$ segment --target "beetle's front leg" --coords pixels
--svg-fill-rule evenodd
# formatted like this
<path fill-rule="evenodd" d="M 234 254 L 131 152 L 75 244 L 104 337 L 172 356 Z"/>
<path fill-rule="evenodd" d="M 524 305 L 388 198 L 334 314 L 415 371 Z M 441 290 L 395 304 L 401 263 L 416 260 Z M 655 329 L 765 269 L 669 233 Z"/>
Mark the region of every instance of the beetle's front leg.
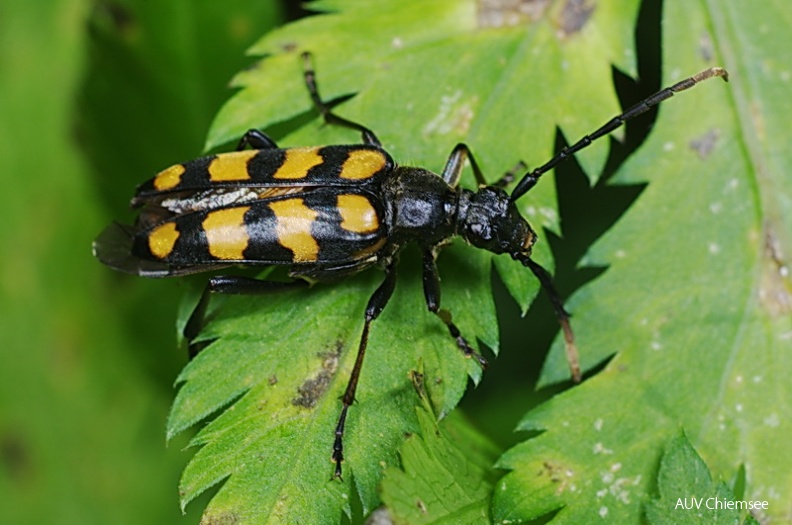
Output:
<path fill-rule="evenodd" d="M 237 276 L 218 276 L 210 279 L 205 287 L 197 304 L 190 316 L 183 331 L 183 335 L 188 342 L 188 351 L 190 359 L 194 358 L 206 345 L 201 343 L 192 342 L 198 335 L 204 323 L 206 311 L 211 295 L 215 293 L 241 295 L 260 295 L 307 286 L 307 282 L 300 279 L 288 282 L 269 281 Z"/>
<path fill-rule="evenodd" d="M 465 160 L 468 160 L 473 171 L 475 179 L 479 186 L 485 186 L 486 182 L 480 169 L 472 153 L 467 145 L 463 143 L 458 143 L 450 155 L 448 159 L 441 175 L 444 181 L 452 187 L 457 187 L 460 179 L 462 170 L 464 167 Z"/>
<path fill-rule="evenodd" d="M 433 247 L 424 251 L 423 256 L 423 280 L 424 292 L 427 308 L 441 319 L 446 325 L 451 335 L 455 340 L 459 348 L 466 358 L 475 358 L 482 368 L 486 368 L 488 363 L 485 358 L 475 351 L 467 341 L 461 334 L 457 326 L 453 323 L 450 311 L 440 308 L 440 296 L 441 292 L 438 273 L 436 265 L 437 247 Z"/>
<path fill-rule="evenodd" d="M 449 156 L 441 176 L 450 186 L 455 187 L 458 185 L 465 160 L 469 162 L 478 186 L 486 186 L 488 185 L 478 164 L 468 146 L 463 143 L 458 143 Z M 512 169 L 507 172 L 499 179 L 490 185 L 503 189 L 512 182 L 517 174 L 525 170 L 527 167 L 523 161 L 519 161 Z"/>
<path fill-rule="evenodd" d="M 532 271 L 539 281 L 541 286 L 547 294 L 550 300 L 563 334 L 565 340 L 567 361 L 569 366 L 572 378 L 575 383 L 579 383 L 582 378 L 579 362 L 578 350 L 576 346 L 573 332 L 569 321 L 570 315 L 564 308 L 563 301 L 560 295 L 554 286 L 552 278 L 545 268 L 527 256 L 519 259 L 519 260 Z"/>

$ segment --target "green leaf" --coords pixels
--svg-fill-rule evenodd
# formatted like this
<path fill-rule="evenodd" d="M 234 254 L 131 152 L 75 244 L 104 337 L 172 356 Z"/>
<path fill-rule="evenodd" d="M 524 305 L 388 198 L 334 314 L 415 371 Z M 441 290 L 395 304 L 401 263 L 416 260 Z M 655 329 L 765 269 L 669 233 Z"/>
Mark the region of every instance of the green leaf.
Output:
<path fill-rule="evenodd" d="M 648 520 L 651 524 L 673 523 L 678 525 L 708 523 L 728 524 L 726 523 L 740 524 L 742 513 L 736 505 L 736 497 L 724 482 L 714 482 L 707 466 L 692 446 L 684 434 L 679 434 L 669 442 L 661 461 L 658 477 L 658 485 L 659 497 L 654 499 L 647 505 L 646 512 Z M 757 523 L 751 516 L 743 523 Z M 761 502 L 751 502 L 751 506 L 755 504 Z"/>
<path fill-rule="evenodd" d="M 345 482 L 332 481 L 331 445 L 340 407 L 340 399 L 351 371 L 363 323 L 362 312 L 380 276 L 371 272 L 331 286 L 261 298 L 232 298 L 222 301 L 222 316 L 210 323 L 202 337 L 219 338 L 187 366 L 179 381 L 186 381 L 178 395 L 168 427 L 172 435 L 245 393 L 242 398 L 200 432 L 193 443 L 204 445 L 185 472 L 181 487 L 184 503 L 227 476 L 231 475 L 206 512 L 210 516 L 232 513 L 243 521 L 259 522 L 269 515 L 275 521 L 336 522 L 342 508 L 347 509 L 354 478 L 366 511 L 377 503 L 375 488 L 384 466 L 396 464 L 396 452 L 405 432 L 416 431 L 415 396 L 407 376 L 421 358 L 426 364 L 431 401 L 444 413 L 453 408 L 465 389 L 468 373 L 480 374 L 475 364 L 462 358 L 440 321 L 423 314 L 424 308 L 417 268 L 406 268 L 397 292 L 380 318 L 375 322 L 369 341 L 369 350 L 357 394 L 358 401 L 350 410 L 345 438 Z M 458 308 L 459 318 L 483 335 L 494 339 L 495 316 L 491 302 L 478 308 L 477 315 Z M 478 281 L 487 287 L 486 266 L 474 272 L 481 276 Z M 459 270 L 447 272 L 447 281 L 459 281 Z M 453 294 L 449 294 L 449 305 L 461 302 Z"/>
<path fill-rule="evenodd" d="M 208 148 L 236 140 L 249 128 L 265 128 L 282 146 L 359 142 L 358 135 L 347 130 L 305 121 L 315 113 L 303 84 L 300 53 L 307 49 L 314 54 L 319 89 L 325 101 L 355 95 L 334 109 L 341 115 L 371 127 L 399 162 L 440 171 L 455 143 L 465 140 L 492 181 L 522 158 L 533 166 L 552 157 L 556 122 L 567 135 L 578 138 L 620 111 L 611 82 L 612 65 L 633 72 L 632 32 L 638 1 L 610 2 L 580 13 L 566 2 L 551 2 L 533 20 L 513 27 L 485 25 L 473 1 L 361 1 L 316 3 L 310 7 L 338 11 L 303 19 L 265 36 L 252 51 L 267 56 L 257 66 L 239 74 L 234 84 L 242 88 L 218 114 L 208 140 Z M 384 466 L 398 464 L 397 451 L 406 434 L 420 429 L 408 373 L 424 362 L 428 395 L 441 416 L 457 405 L 471 375 L 477 381 L 481 370 L 463 359 L 443 324 L 425 310 L 417 252 L 409 248 L 402 256 L 396 293 L 380 318 L 373 323 L 356 402 L 350 409 L 345 438 L 344 482 L 329 482 L 333 466 L 328 462 L 340 401 L 356 354 L 366 302 L 382 278 L 372 271 L 337 284 L 265 298 L 228 298 L 216 301 L 202 338 L 215 340 L 180 376 L 181 387 L 167 429 L 171 436 L 195 423 L 215 416 L 194 441 L 202 446 L 183 476 L 182 505 L 213 485 L 224 482 L 206 512 L 205 520 L 236 519 L 239 523 L 294 522 L 330 523 L 351 512 L 350 501 L 359 498 L 365 514 L 379 503 L 376 487 Z M 468 339 L 497 350 L 496 322 L 490 287 L 491 256 L 459 244 L 444 250 L 439 266 L 443 287 L 443 303 Z M 520 206 L 536 227 L 558 228 L 553 185 L 546 180 Z M 525 309 L 539 288 L 531 274 L 519 265 L 499 257 L 494 262 L 512 294 Z M 582 155 L 583 164 L 595 176 L 607 156 L 608 141 L 601 141 Z M 548 243 L 537 245 L 536 259 L 552 269 Z M 301 392 L 321 378 L 322 389 L 312 389 L 310 406 L 303 405 Z M 474 187 L 471 175 L 465 173 L 463 185 Z"/>
<path fill-rule="evenodd" d="M 490 494 L 496 478 L 496 471 L 491 467 L 499 451 L 489 440 L 455 411 L 439 425 L 426 397 L 421 395 L 422 406 L 416 407 L 420 427 L 419 434 L 413 434 L 405 440 L 400 450 L 401 468 L 390 467 L 385 471 L 382 483 L 382 497 L 394 522 L 414 525 L 421 524 L 480 524 L 489 523 L 489 506 Z M 423 385 L 418 383 L 419 393 Z"/>
<path fill-rule="evenodd" d="M 499 465 L 512 470 L 495 490 L 494 513 L 497 520 L 526 520 L 558 510 L 556 520 L 575 523 L 595 519 L 605 508 L 611 522 L 638 522 L 642 501 L 649 492 L 662 446 L 681 426 L 717 476 L 728 479 L 744 464 L 746 500 L 768 500 L 766 519 L 785 519 L 789 514 L 788 494 L 792 494 L 792 453 L 786 444 L 792 428 L 792 387 L 787 379 L 792 371 L 789 335 L 792 331 L 792 287 L 788 273 L 792 219 L 792 154 L 786 146 L 790 108 L 783 86 L 789 75 L 784 50 L 791 44 L 785 24 L 792 19 L 792 5 L 772 1 L 758 11 L 741 2 L 729 1 L 716 4 L 665 2 L 663 36 L 666 83 L 716 63 L 728 68 L 732 83 L 709 82 L 661 106 L 658 122 L 646 143 L 621 169 L 616 179 L 621 183 L 650 182 L 636 204 L 592 250 L 587 260 L 609 266 L 603 276 L 569 300 L 584 367 L 589 370 L 616 354 L 596 376 L 526 415 L 519 428 L 545 431 L 504 454 Z M 566 374 L 562 344 L 556 344 L 543 372 L 544 384 L 560 381 Z"/>

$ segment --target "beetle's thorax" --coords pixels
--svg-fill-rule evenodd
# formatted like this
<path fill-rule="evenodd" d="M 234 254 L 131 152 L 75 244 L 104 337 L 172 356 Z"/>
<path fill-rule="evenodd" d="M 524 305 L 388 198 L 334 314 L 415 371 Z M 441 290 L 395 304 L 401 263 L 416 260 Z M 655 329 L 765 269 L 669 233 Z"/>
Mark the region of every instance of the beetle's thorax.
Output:
<path fill-rule="evenodd" d="M 414 241 L 426 246 L 435 245 L 455 234 L 455 228 L 458 193 L 438 175 L 422 168 L 398 167 L 383 184 L 383 202 L 387 203 L 386 220 L 390 228 L 389 238 L 398 244 Z"/>
<path fill-rule="evenodd" d="M 456 216 L 456 233 L 475 246 L 497 254 L 508 253 L 514 258 L 529 256 L 536 239 L 536 235 L 528 223 L 520 214 L 515 205 L 506 192 L 496 187 L 482 187 L 476 192 L 463 189 L 459 190 L 458 209 Z"/>

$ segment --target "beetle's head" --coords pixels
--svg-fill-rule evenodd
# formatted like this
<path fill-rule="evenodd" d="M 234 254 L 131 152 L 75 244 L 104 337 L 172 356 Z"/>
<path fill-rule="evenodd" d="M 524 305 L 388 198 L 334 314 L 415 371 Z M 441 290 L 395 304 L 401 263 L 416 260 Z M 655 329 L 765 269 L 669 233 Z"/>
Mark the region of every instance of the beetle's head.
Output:
<path fill-rule="evenodd" d="M 537 236 L 526 220 L 522 217 L 514 203 L 506 192 L 496 187 L 482 187 L 476 193 L 465 191 L 460 199 L 459 232 L 470 244 L 497 254 L 507 253 L 517 260 L 529 257 Z"/>

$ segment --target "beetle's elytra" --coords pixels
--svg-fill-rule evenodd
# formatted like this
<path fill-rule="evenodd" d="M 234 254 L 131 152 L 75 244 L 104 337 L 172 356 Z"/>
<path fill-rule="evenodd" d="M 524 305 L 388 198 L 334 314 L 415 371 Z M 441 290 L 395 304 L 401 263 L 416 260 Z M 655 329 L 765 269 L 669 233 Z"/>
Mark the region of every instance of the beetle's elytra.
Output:
<path fill-rule="evenodd" d="M 334 476 L 342 476 L 343 436 L 348 409 L 353 402 L 367 346 L 370 324 L 383 311 L 395 288 L 397 255 L 406 244 L 415 243 L 422 249 L 424 294 L 428 310 L 443 321 L 462 353 L 485 366 L 486 362 L 462 336 L 448 311 L 441 308 L 439 278 L 435 261 L 441 247 L 457 235 L 471 245 L 498 254 L 506 254 L 530 269 L 549 295 L 564 334 L 572 377 L 581 380 L 569 317 L 547 271 L 530 258 L 536 235 L 514 203 L 533 187 L 544 173 L 577 151 L 678 92 L 714 76 L 727 79 L 726 70 L 715 66 L 650 96 L 559 153 L 547 163 L 523 175 L 510 195 L 504 190 L 524 166 L 522 162 L 496 182 L 488 185 L 466 144 L 457 144 L 440 175 L 421 168 L 397 166 L 371 129 L 333 114 L 318 95 L 309 53 L 304 53 L 304 79 L 312 100 L 326 122 L 360 131 L 364 144 L 280 149 L 267 135 L 253 129 L 243 136 L 235 152 L 217 154 L 169 167 L 138 187 L 131 204 L 141 210 L 134 227 L 113 223 L 94 241 L 94 253 L 101 262 L 117 270 L 148 277 L 178 276 L 238 265 L 288 265 L 292 283 L 274 282 L 234 276 L 211 277 L 185 328 L 185 337 L 191 342 L 198 334 L 211 293 L 262 294 L 277 288 L 350 275 L 375 265 L 383 269 L 385 277 L 368 302 L 355 365 L 344 394 L 333 446 Z M 470 164 L 480 188 L 474 191 L 457 187 L 466 159 Z M 199 349 L 191 345 L 191 355 Z"/>

